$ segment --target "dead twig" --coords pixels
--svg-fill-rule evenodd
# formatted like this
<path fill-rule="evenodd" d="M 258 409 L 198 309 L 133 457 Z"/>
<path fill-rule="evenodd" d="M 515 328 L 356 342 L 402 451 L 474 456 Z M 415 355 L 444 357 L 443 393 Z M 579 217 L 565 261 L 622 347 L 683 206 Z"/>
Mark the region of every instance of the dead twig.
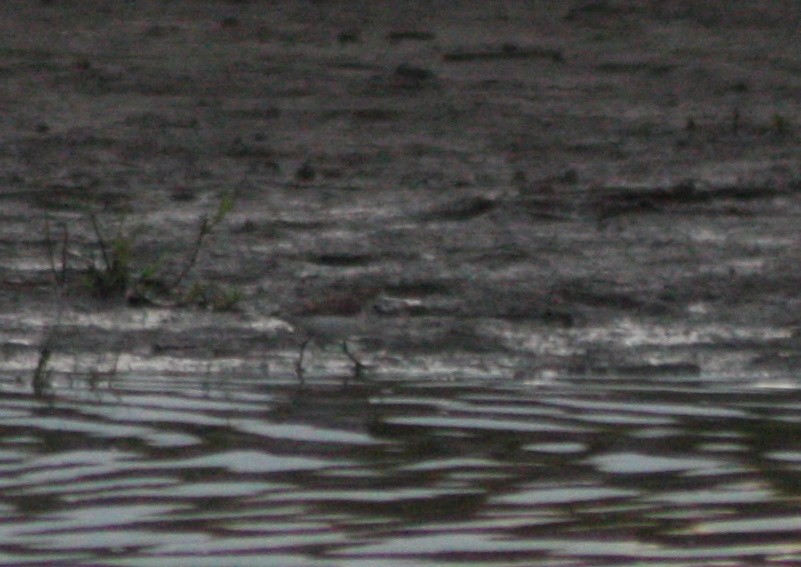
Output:
<path fill-rule="evenodd" d="M 51 325 L 45 328 L 44 335 L 39 348 L 37 363 L 32 375 L 32 387 L 35 397 L 45 397 L 51 387 L 49 365 L 52 355 L 52 342 L 55 329 L 59 329 L 63 317 L 64 305 L 64 287 L 66 283 L 67 261 L 69 234 L 67 227 L 63 224 L 60 259 L 60 269 L 56 264 L 57 254 L 49 219 L 45 217 L 45 236 L 54 292 L 55 308 L 55 319 Z"/>
<path fill-rule="evenodd" d="M 51 356 L 51 351 L 49 345 L 49 334 L 40 349 L 36 368 L 33 373 L 32 382 L 33 393 L 38 399 L 46 395 L 50 385 L 49 380 L 49 373 L 47 366 Z"/>
<path fill-rule="evenodd" d="M 98 221 L 97 216 L 94 212 L 91 212 L 89 216 L 102 257 L 105 265 L 106 271 L 112 271 L 112 263 L 109 257 L 108 248 Z"/>
<path fill-rule="evenodd" d="M 66 284 L 67 260 L 69 233 L 66 225 L 62 225 L 62 229 L 61 248 L 59 257 L 60 263 L 59 267 L 56 266 L 56 246 L 51 232 L 49 219 L 45 217 L 45 236 L 51 273 L 54 285 L 60 290 Z"/>
<path fill-rule="evenodd" d="M 208 217 L 204 215 L 201 220 L 196 238 L 191 251 L 189 259 L 183 269 L 167 287 L 168 292 L 174 291 L 180 285 L 190 272 L 197 260 L 203 239 L 210 233 L 211 229 Z"/>
<path fill-rule="evenodd" d="M 198 258 L 203 241 L 233 208 L 234 204 L 234 196 L 231 192 L 222 197 L 218 207 L 213 216 L 203 215 L 201 218 L 196 237 L 191 250 L 190 255 L 183 269 L 174 279 L 171 284 L 167 286 L 167 291 L 172 292 L 178 288 L 188 275 L 196 263 Z"/>
<path fill-rule="evenodd" d="M 307 339 L 303 341 L 300 347 L 298 357 L 296 361 L 295 366 L 296 375 L 299 381 L 301 389 L 305 386 L 305 379 L 303 363 L 304 361 L 304 356 L 308 346 L 311 342 L 311 339 Z"/>
<path fill-rule="evenodd" d="M 345 354 L 353 364 L 353 377 L 356 381 L 362 379 L 366 366 L 354 353 L 352 353 L 348 345 L 348 341 L 344 340 L 342 343 L 342 349 Z"/>

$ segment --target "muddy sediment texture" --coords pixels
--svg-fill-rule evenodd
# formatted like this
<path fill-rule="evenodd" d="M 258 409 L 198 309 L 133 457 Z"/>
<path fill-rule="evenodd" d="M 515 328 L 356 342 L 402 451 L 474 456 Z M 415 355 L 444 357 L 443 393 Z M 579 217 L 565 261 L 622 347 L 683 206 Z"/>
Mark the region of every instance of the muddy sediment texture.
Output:
<path fill-rule="evenodd" d="M 282 330 L 267 330 L 254 323 L 281 313 L 352 315 L 365 304 L 381 323 L 372 329 L 397 357 L 419 352 L 474 352 L 572 371 L 586 364 L 598 369 L 620 358 L 633 367 L 659 360 L 704 367 L 698 349 L 731 354 L 721 368 L 795 363 L 799 299 L 799 78 L 798 5 L 777 0 L 744 7 L 722 2 L 456 2 L 436 11 L 423 2 L 3 2 L 0 12 L 3 136 L 0 151 L 0 304 L 6 323 L 6 344 L 36 347 L 36 335 L 56 319 L 47 240 L 68 243 L 60 349 L 150 349 L 245 357 L 291 343 Z M 161 310 L 162 325 L 98 325 L 93 316 L 136 318 L 124 301 L 97 300 L 86 290 L 81 273 L 99 247 L 87 213 L 94 212 L 111 234 L 121 226 L 132 235 L 134 264 L 144 266 L 156 259 L 159 273 L 174 275 L 187 259 L 199 220 L 229 191 L 236 195 L 236 208 L 204 243 L 192 280 L 239 290 L 237 313 L 204 313 L 193 306 Z"/>

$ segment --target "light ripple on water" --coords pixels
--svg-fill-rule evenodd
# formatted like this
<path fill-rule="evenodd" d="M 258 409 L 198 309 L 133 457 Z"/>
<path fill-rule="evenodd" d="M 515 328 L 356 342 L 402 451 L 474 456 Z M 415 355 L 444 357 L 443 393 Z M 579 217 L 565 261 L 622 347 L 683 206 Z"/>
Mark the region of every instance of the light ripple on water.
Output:
<path fill-rule="evenodd" d="M 500 421 L 493 419 L 448 416 L 436 417 L 420 416 L 422 417 L 394 417 L 387 420 L 388 424 L 447 429 L 465 430 L 476 429 L 481 430 L 515 432 L 552 432 L 579 431 L 580 429 L 550 423 L 522 421 Z"/>
<path fill-rule="evenodd" d="M 162 467 L 176 468 L 189 470 L 207 468 L 218 468 L 237 473 L 268 473 L 309 470 L 319 470 L 323 468 L 336 466 L 343 463 L 316 458 L 276 455 L 254 450 L 246 450 L 242 451 L 227 451 L 185 459 L 180 459 L 157 463 Z"/>
<path fill-rule="evenodd" d="M 598 486 L 579 486 L 541 487 L 533 488 L 529 490 L 523 488 L 513 494 L 501 496 L 490 499 L 490 504 L 506 504 L 518 506 L 543 506 L 557 504 L 564 504 L 569 505 L 594 500 L 617 499 L 638 496 L 638 491 Z"/>
<path fill-rule="evenodd" d="M 501 379 L 406 380 L 385 375 L 380 382 L 346 385 L 336 379 L 313 382 L 303 389 L 293 380 L 265 380 L 261 375 L 175 377 L 119 373 L 113 387 L 87 388 L 78 381 L 63 382 L 52 399 L 36 400 L 15 382 L 3 382 L 0 404 L 0 511 L 0 556 L 73 563 L 101 560 L 105 564 L 215 564 L 234 553 L 238 564 L 267 564 L 276 557 L 295 565 L 455 564 L 453 554 L 479 562 L 491 557 L 538 558 L 549 565 L 570 564 L 578 558 L 617 561 L 645 558 L 655 565 L 691 560 L 700 565 L 758 557 L 775 562 L 801 553 L 794 536 L 801 529 L 793 495 L 776 475 L 792 475 L 801 457 L 793 439 L 801 438 L 801 395 L 797 390 L 727 389 L 720 379 L 702 380 L 695 376 L 661 382 L 647 376 L 567 377 L 534 387 Z M 737 542 L 745 534 L 749 545 Z"/>
<path fill-rule="evenodd" d="M 619 474 L 651 474 L 671 472 L 710 471 L 721 471 L 730 466 L 724 460 L 707 457 L 701 457 L 681 456 L 671 457 L 628 452 L 606 454 L 588 459 L 600 472 Z"/>
<path fill-rule="evenodd" d="M 386 443 L 361 432 L 355 432 L 298 424 L 283 424 L 267 423 L 262 420 L 230 420 L 228 425 L 237 430 L 269 438 L 288 439 L 313 443 L 333 443 L 347 445 L 372 445 Z"/>

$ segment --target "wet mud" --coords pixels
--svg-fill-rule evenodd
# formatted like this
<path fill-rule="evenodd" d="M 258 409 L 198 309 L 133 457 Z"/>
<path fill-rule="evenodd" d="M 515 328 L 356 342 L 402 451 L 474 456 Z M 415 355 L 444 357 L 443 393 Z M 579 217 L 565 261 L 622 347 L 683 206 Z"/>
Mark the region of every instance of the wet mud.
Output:
<path fill-rule="evenodd" d="M 179 331 L 167 324 L 140 332 L 134 343 L 160 350 L 196 348 L 205 357 L 218 345 L 229 355 L 248 357 L 282 342 L 281 313 L 352 316 L 363 308 L 378 322 L 368 327 L 400 357 L 416 350 L 506 353 L 522 371 L 535 364 L 606 366 L 603 343 L 554 351 L 527 333 L 568 336 L 590 328 L 613 335 L 621 325 L 657 326 L 669 333 L 712 326 L 724 337 L 719 348 L 757 349 L 750 364 L 775 351 L 792 365 L 799 279 L 796 258 L 799 177 L 797 155 L 797 55 L 793 49 L 795 7 L 788 3 L 733 8 L 688 2 L 597 2 L 567 6 L 458 3 L 434 13 L 417 4 L 293 2 L 267 6 L 248 2 L 83 4 L 79 7 L 46 2 L 27 6 L 5 4 L 2 297 L 8 327 L 22 326 L 29 315 L 52 327 L 62 348 L 88 352 L 123 330 L 71 321 L 93 315 L 108 319 L 132 308 L 123 301 L 95 301 L 82 278 L 101 250 L 89 217 L 96 214 L 109 234 L 124 230 L 133 250 L 132 271 L 155 263 L 165 280 L 187 260 L 200 215 L 212 213 L 223 194 L 235 195 L 235 209 L 204 243 L 192 279 L 236 290 L 235 316 L 222 314 Z M 53 272 L 63 271 L 63 307 L 54 305 Z M 771 328 L 785 343 L 749 337 Z M 253 331 L 275 314 L 277 332 Z M 50 248 L 64 250 L 56 270 Z M 682 352 L 677 362 L 701 364 Z"/>

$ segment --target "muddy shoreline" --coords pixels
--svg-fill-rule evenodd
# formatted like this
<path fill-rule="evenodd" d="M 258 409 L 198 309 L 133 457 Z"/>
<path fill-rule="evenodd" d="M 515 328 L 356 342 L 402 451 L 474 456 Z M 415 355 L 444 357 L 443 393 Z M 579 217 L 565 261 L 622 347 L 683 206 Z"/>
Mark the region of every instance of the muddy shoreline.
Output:
<path fill-rule="evenodd" d="M 766 2 L 752 9 L 705 2 L 605 2 L 562 5 L 461 2 L 434 14 L 416 3 L 296 2 L 265 5 L 257 2 L 5 3 L 2 9 L 4 134 L 2 148 L 0 298 L 10 367 L 32 363 L 49 329 L 55 329 L 53 347 L 66 358 L 113 351 L 145 359 L 167 353 L 207 360 L 223 357 L 271 360 L 289 373 L 297 337 L 279 314 L 352 317 L 363 307 L 376 319 L 365 347 L 379 365 L 401 367 L 417 356 L 451 359 L 517 377 L 537 373 L 687 365 L 699 372 L 798 367 L 798 224 L 801 202 L 798 142 L 801 56 L 794 50 L 800 9 L 788 2 Z M 203 307 L 131 308 L 122 296 L 99 300 L 84 285 L 86 264 L 99 251 L 89 214 L 131 238 L 133 265 L 142 270 L 156 259 L 163 278 L 174 276 L 190 254 L 200 215 L 209 215 L 226 194 L 235 194 L 236 206 L 205 242 L 189 281 L 237 291 L 233 312 L 214 312 Z M 68 242 L 63 300 L 56 301 L 44 224 Z"/>

